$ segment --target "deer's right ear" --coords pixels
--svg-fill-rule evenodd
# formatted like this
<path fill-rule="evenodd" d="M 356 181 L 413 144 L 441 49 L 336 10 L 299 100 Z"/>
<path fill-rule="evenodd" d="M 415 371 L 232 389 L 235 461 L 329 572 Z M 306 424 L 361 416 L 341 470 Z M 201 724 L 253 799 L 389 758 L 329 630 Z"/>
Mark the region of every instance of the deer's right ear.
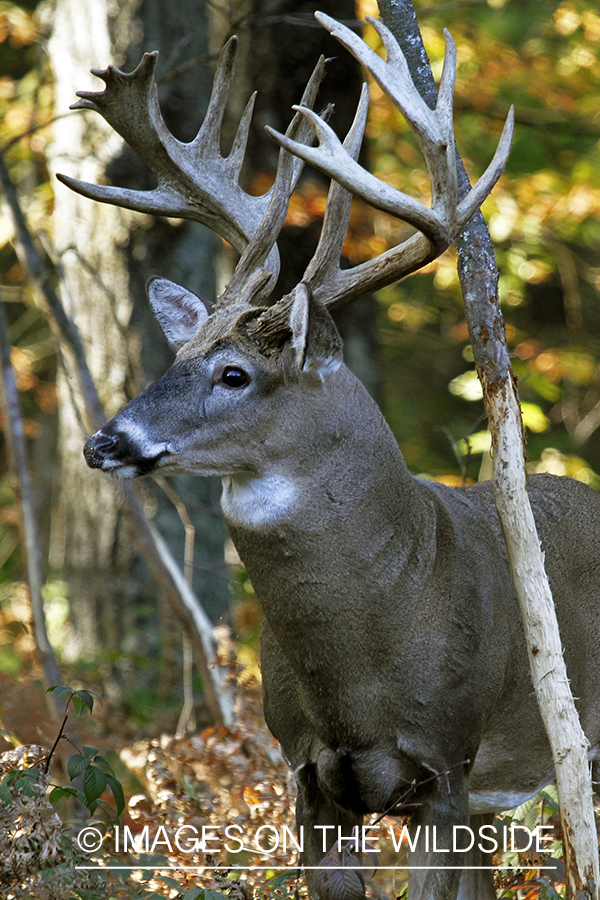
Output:
<path fill-rule="evenodd" d="M 295 351 L 297 365 L 304 371 L 312 371 L 322 376 L 325 371 L 338 367 L 342 360 L 342 342 L 336 327 L 327 309 L 315 299 L 308 283 L 302 282 L 296 287 L 289 318 L 289 327 L 292 333 L 292 346 Z"/>
<path fill-rule="evenodd" d="M 171 348 L 176 352 L 193 338 L 200 326 L 207 320 L 209 313 L 202 299 L 192 292 L 165 278 L 159 277 L 152 277 L 147 284 L 147 293 L 154 314 Z"/>

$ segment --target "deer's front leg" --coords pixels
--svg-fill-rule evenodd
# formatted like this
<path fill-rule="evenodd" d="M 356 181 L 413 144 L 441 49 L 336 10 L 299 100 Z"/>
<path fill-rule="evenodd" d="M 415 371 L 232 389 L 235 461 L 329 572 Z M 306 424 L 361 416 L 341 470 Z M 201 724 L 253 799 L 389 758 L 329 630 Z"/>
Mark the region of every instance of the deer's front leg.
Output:
<path fill-rule="evenodd" d="M 460 867 L 465 865 L 465 853 L 454 852 L 454 826 L 465 826 L 469 824 L 467 783 L 463 771 L 441 775 L 435 783 L 435 792 L 425 799 L 412 815 L 410 825 L 411 845 L 415 849 L 409 852 L 409 900 L 457 900 L 461 875 Z M 481 900 L 477 896 L 468 900 Z"/>
<path fill-rule="evenodd" d="M 360 873 L 349 868 L 344 872 L 335 869 L 334 865 L 347 866 L 357 865 L 361 860 L 360 846 L 362 815 L 343 809 L 332 801 L 321 789 L 318 782 L 316 765 L 306 764 L 296 773 L 298 788 L 296 815 L 298 833 L 303 836 L 304 844 L 303 862 L 310 896 L 314 898 L 346 895 L 354 898 L 364 893 L 364 882 Z M 325 858 L 341 837 L 347 839 L 348 854 L 342 853 L 342 848 L 338 847 L 339 856 Z M 356 834 L 356 841 L 351 840 Z"/>
<path fill-rule="evenodd" d="M 491 867 L 492 859 L 491 854 L 483 853 L 479 846 L 479 828 L 492 825 L 495 815 L 491 814 L 471 815 L 470 828 L 476 837 L 474 845 L 469 852 L 463 853 L 463 865 L 470 868 L 464 868 L 461 874 L 460 886 L 457 900 L 496 900 L 496 894 L 492 869 L 483 867 Z"/>

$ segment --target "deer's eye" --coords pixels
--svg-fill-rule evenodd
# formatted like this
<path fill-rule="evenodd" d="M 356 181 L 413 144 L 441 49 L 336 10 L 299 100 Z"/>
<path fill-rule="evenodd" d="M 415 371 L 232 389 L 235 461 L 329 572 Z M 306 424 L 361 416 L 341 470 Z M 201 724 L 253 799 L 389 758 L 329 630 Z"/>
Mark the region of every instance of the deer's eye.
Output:
<path fill-rule="evenodd" d="M 249 381 L 249 376 L 244 370 L 237 366 L 230 365 L 225 367 L 222 373 L 221 378 L 222 383 L 231 388 L 240 388 L 246 385 Z"/>

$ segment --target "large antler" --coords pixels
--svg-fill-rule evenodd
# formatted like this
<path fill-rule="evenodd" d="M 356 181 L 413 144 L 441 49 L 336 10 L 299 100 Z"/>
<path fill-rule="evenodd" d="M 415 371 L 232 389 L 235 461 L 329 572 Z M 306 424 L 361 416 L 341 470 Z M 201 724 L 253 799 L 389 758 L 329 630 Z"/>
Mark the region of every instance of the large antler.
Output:
<path fill-rule="evenodd" d="M 317 20 L 366 67 L 402 112 L 416 136 L 430 175 L 432 194 L 431 208 L 384 183 L 358 164 L 357 159 L 364 132 L 368 102 L 368 88 L 364 88 L 353 125 L 343 145 L 324 119 L 312 110 L 323 69 L 323 60 L 317 65 L 286 135 L 267 129 L 281 147 L 276 179 L 271 191 L 260 197 L 249 196 L 240 186 L 239 181 L 254 103 L 254 95 L 243 113 L 230 155 L 225 158 L 220 153 L 220 131 L 233 76 L 236 39 L 232 37 L 221 53 L 207 115 L 195 139 L 187 145 L 177 140 L 168 130 L 161 116 L 154 74 L 158 54 L 146 53 L 137 69 L 128 75 L 112 67 L 95 73 L 107 84 L 102 93 L 78 92 L 80 99 L 72 108 L 96 109 L 155 172 L 159 183 L 153 191 L 140 191 L 89 184 L 60 174 L 60 180 L 85 196 L 140 211 L 199 220 L 231 242 L 242 255 L 233 277 L 218 303 L 259 303 L 271 291 L 280 267 L 275 244 L 303 161 L 311 163 L 332 179 L 320 242 L 303 279 L 310 282 L 316 297 L 333 310 L 361 295 L 391 283 L 442 254 L 484 200 L 504 170 L 512 137 L 513 118 L 511 109 L 494 156 L 486 172 L 460 203 L 458 197 L 452 106 L 457 53 L 450 35 L 446 32 L 446 53 L 436 109 L 430 109 L 417 91 L 400 47 L 383 23 L 368 18 L 381 36 L 387 56 L 385 62 L 349 29 L 322 13 L 315 13 Z M 376 258 L 350 269 L 340 269 L 340 256 L 348 226 L 352 194 L 416 227 L 418 233 Z M 319 144 L 315 148 L 309 144 L 316 134 Z M 274 308 L 265 318 L 281 314 Z"/>
<path fill-rule="evenodd" d="M 303 164 L 299 157 L 281 151 L 275 183 L 263 196 L 252 196 L 242 189 L 239 182 L 256 95 L 252 95 L 242 115 L 230 153 L 224 158 L 220 150 L 222 122 L 233 78 L 237 39 L 233 36 L 221 51 L 208 110 L 197 135 L 191 143 L 180 142 L 169 131 L 162 118 L 154 74 L 158 52 L 146 53 L 136 69 L 129 75 L 111 66 L 104 70 L 91 70 L 107 84 L 103 92 L 76 92 L 79 99 L 71 109 L 95 109 L 117 131 L 158 177 L 157 188 L 147 191 L 92 184 L 61 174 L 57 176 L 67 186 L 87 197 L 141 212 L 192 219 L 201 222 L 225 238 L 242 254 L 252 241 L 254 249 L 236 274 L 238 283 L 243 273 L 247 276 L 250 265 L 262 267 L 262 276 L 258 279 L 259 294 L 263 294 L 267 282 L 273 284 L 280 269 L 275 242 Z M 298 113 L 285 133 L 296 144 L 312 137 L 312 127 Z M 302 108 L 313 106 L 325 65 L 321 59 L 312 75 L 301 102 Z"/>
<path fill-rule="evenodd" d="M 510 109 L 495 155 L 487 170 L 459 204 L 452 110 L 456 62 L 455 44 L 446 31 L 446 53 L 436 109 L 430 110 L 415 87 L 401 49 L 385 25 L 371 18 L 367 19 L 381 36 L 387 56 L 386 62 L 349 29 L 323 13 L 315 13 L 316 19 L 364 65 L 401 111 L 414 132 L 424 157 L 431 180 L 432 206 L 428 207 L 379 180 L 356 162 L 364 128 L 368 92 L 364 91 L 351 132 L 343 146 L 329 126 L 311 110 L 293 107 L 312 124 L 319 141 L 318 147 L 302 145 L 270 129 L 269 133 L 280 145 L 328 175 L 332 180 L 322 237 L 316 253 L 304 277 L 311 283 L 315 295 L 330 308 L 339 308 L 359 296 L 393 282 L 420 267 L 444 251 L 491 191 L 505 167 L 512 139 L 513 113 Z M 346 191 L 363 199 L 376 208 L 389 213 L 411 224 L 420 232 L 376 258 L 350 269 L 340 269 L 339 258 L 349 219 L 350 203 Z"/>

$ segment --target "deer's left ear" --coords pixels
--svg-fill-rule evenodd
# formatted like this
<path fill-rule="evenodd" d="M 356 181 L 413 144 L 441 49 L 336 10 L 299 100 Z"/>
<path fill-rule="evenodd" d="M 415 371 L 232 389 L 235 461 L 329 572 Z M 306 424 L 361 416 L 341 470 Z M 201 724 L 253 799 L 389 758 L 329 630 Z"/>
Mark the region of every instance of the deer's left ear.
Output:
<path fill-rule="evenodd" d="M 333 366 L 338 367 L 342 360 L 342 341 L 331 316 L 323 304 L 315 299 L 309 284 L 302 282 L 296 287 L 289 318 L 289 326 L 292 333 L 292 346 L 295 352 L 297 364 L 304 371 L 311 371 L 322 374 Z"/>
<path fill-rule="evenodd" d="M 147 284 L 147 293 L 153 311 L 172 349 L 176 352 L 194 337 L 198 329 L 207 319 L 209 314 L 204 301 L 192 292 L 165 278 L 159 277 L 152 277 Z"/>

